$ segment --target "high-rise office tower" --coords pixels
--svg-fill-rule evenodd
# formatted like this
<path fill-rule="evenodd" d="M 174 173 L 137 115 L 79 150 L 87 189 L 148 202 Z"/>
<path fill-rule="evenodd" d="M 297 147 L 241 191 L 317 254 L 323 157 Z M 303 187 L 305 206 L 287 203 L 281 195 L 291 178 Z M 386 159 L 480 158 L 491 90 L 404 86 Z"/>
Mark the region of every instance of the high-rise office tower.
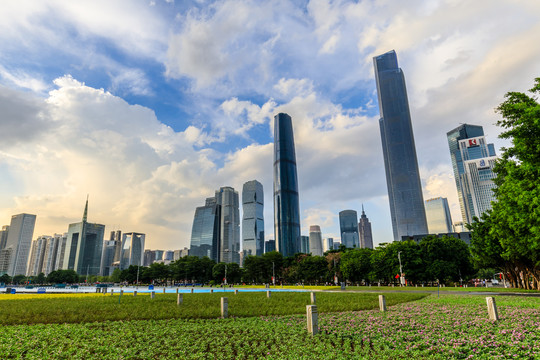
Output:
<path fill-rule="evenodd" d="M 448 132 L 447 136 L 454 173 L 462 217 L 465 223 L 472 223 L 474 216 L 480 217 L 482 213 L 491 208 L 491 202 L 495 200 L 493 192 L 495 175 L 492 170 L 495 164 L 496 158 L 495 150 L 493 144 L 487 144 L 484 135 L 483 128 L 479 126 L 467 124 L 463 124 L 458 127 Z"/>
<path fill-rule="evenodd" d="M 166 250 L 164 254 L 164 261 L 166 261 L 170 262 L 174 261 L 174 251 L 172 250 Z"/>
<path fill-rule="evenodd" d="M 145 234 L 139 233 L 132 232 L 128 233 L 124 233 L 122 241 L 122 248 L 120 262 L 120 269 L 123 270 L 128 268 L 132 265 L 139 266 L 143 266 L 144 260 Z"/>
<path fill-rule="evenodd" d="M 111 231 L 110 236 L 110 241 L 114 241 L 115 249 L 114 257 L 113 259 L 113 263 L 116 262 L 120 263 L 121 254 L 122 248 L 122 232 L 121 230 L 117 230 L 115 231 Z"/>
<path fill-rule="evenodd" d="M 67 233 L 65 233 L 61 235 L 55 233 L 55 238 L 57 234 L 58 236 L 58 246 L 56 255 L 56 259 L 53 271 L 64 269 L 64 261 L 66 249 L 67 239 Z"/>
<path fill-rule="evenodd" d="M 362 206 L 362 213 L 358 225 L 360 245 L 361 248 L 369 248 L 373 249 L 373 242 L 371 224 L 365 213 L 363 205 Z"/>
<path fill-rule="evenodd" d="M 311 225 L 309 229 L 309 243 L 310 253 L 313 255 L 318 256 L 322 256 L 323 254 L 322 233 L 319 225 Z"/>
<path fill-rule="evenodd" d="M 334 250 L 334 239 L 330 237 L 331 238 L 328 238 L 324 239 L 323 244 L 323 251 L 325 252 L 330 250 Z"/>
<path fill-rule="evenodd" d="M 4 249 L 6 245 L 7 241 L 8 231 L 9 233 L 9 227 L 8 225 L 4 225 L 0 231 L 0 250 Z"/>
<path fill-rule="evenodd" d="M 438 197 L 436 198 L 429 199 L 425 201 L 426 212 L 426 216 L 428 224 L 428 229 L 430 234 L 449 233 L 453 232 L 451 215 L 448 203 L 447 198 Z"/>
<path fill-rule="evenodd" d="M 310 253 L 309 242 L 309 236 L 307 236 L 301 235 L 300 240 L 300 248 L 299 252 L 301 253 L 308 254 Z"/>
<path fill-rule="evenodd" d="M 54 234 L 54 236 L 50 237 L 47 241 L 46 245 L 42 268 L 41 273 L 42 271 L 46 277 L 50 273 L 55 270 L 56 263 L 59 244 L 60 244 L 63 238 L 62 234 Z"/>
<path fill-rule="evenodd" d="M 100 270 L 100 276 L 109 276 L 113 273 L 115 266 L 113 266 L 117 245 L 116 240 L 105 240 L 103 244 L 101 263 Z"/>
<path fill-rule="evenodd" d="M 191 235 L 190 250 L 190 255 L 200 257 L 206 256 L 219 263 L 219 250 L 221 207 L 217 202 L 215 197 L 206 198 L 205 206 L 197 207 L 195 212 Z"/>
<path fill-rule="evenodd" d="M 238 193 L 231 187 L 221 187 L 219 191 L 216 191 L 216 196 L 217 204 L 221 205 L 220 234 L 220 246 L 219 250 L 220 262 L 240 264 L 240 229 L 239 206 L 239 198 Z"/>
<path fill-rule="evenodd" d="M 32 242 L 32 246 L 26 276 L 36 276 L 42 272 L 44 258 L 45 256 L 45 250 L 48 240 L 52 239 L 52 237 L 43 235 L 38 237 L 37 239 Z"/>
<path fill-rule="evenodd" d="M 155 260 L 155 251 L 151 250 L 145 250 L 144 253 L 144 259 L 143 266 L 150 266 Z M 205 254 L 204 256 L 206 256 Z"/>
<path fill-rule="evenodd" d="M 274 188 L 274 225 L 277 251 L 283 254 L 283 257 L 292 256 L 300 250 L 299 242 L 301 234 L 300 231 L 300 215 L 298 185 L 295 150 L 292 121 L 291 117 L 284 113 L 279 113 L 274 118 L 274 180 L 273 184 Z"/>
<path fill-rule="evenodd" d="M 272 240 L 265 241 L 265 253 L 276 251 L 275 240 L 271 239 Z"/>
<path fill-rule="evenodd" d="M 344 210 L 339 213 L 340 228 L 341 238 L 341 243 L 344 244 L 348 248 L 359 248 L 358 222 L 357 212 L 353 210 Z"/>
<path fill-rule="evenodd" d="M 0 252 L 0 275 L 7 274 L 10 276 L 21 275 L 25 275 L 27 270 L 27 264 L 30 251 L 36 218 L 36 215 L 33 215 L 24 213 L 12 216 L 5 247 Z"/>
<path fill-rule="evenodd" d="M 381 117 L 379 121 L 387 182 L 388 193 L 394 238 L 395 242 L 401 240 L 402 236 L 408 236 L 427 233 L 427 225 L 413 133 L 404 76 L 402 71 L 398 66 L 396 54 L 393 50 L 382 55 L 374 57 L 374 63 L 380 113 Z"/>
<path fill-rule="evenodd" d="M 261 256 L 264 252 L 264 196 L 263 187 L 261 183 L 255 180 L 244 183 L 242 193 L 242 205 L 243 209 L 242 226 L 242 243 L 245 256 L 253 255 L 254 256 Z"/>
<path fill-rule="evenodd" d="M 163 261 L 164 255 L 165 250 L 154 250 L 154 262 L 161 261 Z"/>
<path fill-rule="evenodd" d="M 87 199 L 83 216 L 82 221 L 78 223 L 69 224 L 64 258 L 63 263 L 63 269 L 74 270 L 81 275 L 99 275 L 101 268 L 101 260 L 105 225 L 87 222 L 88 206 L 88 199 Z"/>

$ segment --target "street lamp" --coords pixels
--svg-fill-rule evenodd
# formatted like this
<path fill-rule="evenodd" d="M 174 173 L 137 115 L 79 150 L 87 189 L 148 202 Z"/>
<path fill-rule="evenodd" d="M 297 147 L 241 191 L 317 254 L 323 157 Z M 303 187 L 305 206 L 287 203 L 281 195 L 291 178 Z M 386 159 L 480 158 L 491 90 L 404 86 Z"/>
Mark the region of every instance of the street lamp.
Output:
<path fill-rule="evenodd" d="M 400 268 L 400 286 L 403 286 L 404 281 L 403 277 L 403 273 L 401 259 L 400 255 L 402 251 L 398 251 L 398 257 Z"/>
<path fill-rule="evenodd" d="M 272 279 L 274 287 L 275 285 L 275 265 L 274 261 L 272 261 L 273 269 L 273 274 Z"/>

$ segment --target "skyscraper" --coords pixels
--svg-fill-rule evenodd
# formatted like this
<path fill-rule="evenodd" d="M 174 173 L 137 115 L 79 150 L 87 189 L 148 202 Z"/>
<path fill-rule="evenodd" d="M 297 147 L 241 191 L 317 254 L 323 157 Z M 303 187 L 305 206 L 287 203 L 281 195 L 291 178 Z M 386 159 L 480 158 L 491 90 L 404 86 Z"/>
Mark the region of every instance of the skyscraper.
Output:
<path fill-rule="evenodd" d="M 28 267 L 26 274 L 28 276 L 36 276 L 42 272 L 43 265 L 45 254 L 45 250 L 48 240 L 53 238 L 50 236 L 40 236 L 32 242 L 32 247 L 29 260 Z"/>
<path fill-rule="evenodd" d="M 276 239 L 276 249 L 285 257 L 292 256 L 300 250 L 299 242 L 300 240 L 300 212 L 295 150 L 292 122 L 291 117 L 284 113 L 279 113 L 274 118 L 274 198 L 274 231 Z"/>
<path fill-rule="evenodd" d="M 373 249 L 373 242 L 371 224 L 365 213 L 363 205 L 362 206 L 362 213 L 358 225 L 359 234 L 360 248 L 369 248 Z"/>
<path fill-rule="evenodd" d="M 220 234 L 220 248 L 219 250 L 220 262 L 240 264 L 240 229 L 239 206 L 239 198 L 238 193 L 231 187 L 221 187 L 219 191 L 216 191 L 216 196 L 217 204 L 221 205 Z"/>
<path fill-rule="evenodd" d="M 0 231 L 0 250 L 4 249 L 6 245 L 7 241 L 7 237 L 9 232 L 9 227 L 8 225 L 4 225 Z"/>
<path fill-rule="evenodd" d="M 495 200 L 494 195 L 492 190 L 494 186 L 493 179 L 496 177 L 492 170 L 495 164 L 496 158 L 495 150 L 493 144 L 487 144 L 484 135 L 483 128 L 479 126 L 467 124 L 463 124 L 458 127 L 448 132 L 447 136 L 454 173 L 462 217 L 465 223 L 471 223 L 474 216 L 480 217 L 482 213 L 491 208 L 491 201 Z"/>
<path fill-rule="evenodd" d="M 195 212 L 191 235 L 190 251 L 190 255 L 195 256 L 202 257 L 206 256 L 215 261 L 219 262 L 220 233 L 221 205 L 217 204 L 216 197 L 211 197 L 206 199 L 205 205 L 201 207 L 197 207 Z"/>
<path fill-rule="evenodd" d="M 128 268 L 132 265 L 139 266 L 143 266 L 144 260 L 145 234 L 139 233 L 132 232 L 128 233 L 124 233 L 122 240 L 122 248 L 120 262 L 120 269 L 123 270 Z"/>
<path fill-rule="evenodd" d="M 82 221 L 78 223 L 74 223 L 69 225 L 63 264 L 63 269 L 74 270 L 79 274 L 83 275 L 87 274 L 92 275 L 99 275 L 101 268 L 101 260 L 105 225 L 87 222 L 88 206 L 88 199 L 87 199 L 83 216 Z"/>
<path fill-rule="evenodd" d="M 23 214 L 13 215 L 11 221 L 4 249 L 0 250 L 0 275 L 7 274 L 10 276 L 21 275 L 25 275 L 27 270 L 27 265 L 34 229 L 36 219 L 36 215 L 21 213 Z"/>
<path fill-rule="evenodd" d="M 50 273 L 55 270 L 56 263 L 58 250 L 59 246 L 63 240 L 66 240 L 62 234 L 55 234 L 47 240 L 43 262 L 41 273 L 42 271 L 46 277 Z"/>
<path fill-rule="evenodd" d="M 309 236 L 307 236 L 301 235 L 300 240 L 300 248 L 299 252 L 301 253 L 308 254 L 310 253 L 309 242 Z"/>
<path fill-rule="evenodd" d="M 319 225 L 312 225 L 310 226 L 309 235 L 309 245 L 310 253 L 313 255 L 318 256 L 322 256 L 323 254 L 322 233 Z"/>
<path fill-rule="evenodd" d="M 357 212 L 354 210 L 344 210 L 339 213 L 340 228 L 341 238 L 341 243 L 344 244 L 348 248 L 359 248 L 358 222 Z"/>
<path fill-rule="evenodd" d="M 243 251 L 246 257 L 247 255 L 261 256 L 264 252 L 264 196 L 263 187 L 261 183 L 255 180 L 246 182 L 243 186 L 242 195 L 243 216 L 242 219 L 242 237 Z"/>
<path fill-rule="evenodd" d="M 412 126 L 404 77 L 402 70 L 398 66 L 396 54 L 393 50 L 382 55 L 374 57 L 374 63 L 380 113 L 381 117 L 379 121 L 386 175 L 394 240 L 399 241 L 402 236 L 406 236 L 427 233 L 427 225 Z"/>
<path fill-rule="evenodd" d="M 329 251 L 330 250 L 334 250 L 334 239 L 330 237 L 329 238 L 325 238 L 323 242 L 323 252 Z"/>
<path fill-rule="evenodd" d="M 438 197 L 436 198 L 429 199 L 425 201 L 426 212 L 426 216 L 428 224 L 428 230 L 430 234 L 449 233 L 453 232 L 451 215 L 448 203 L 447 198 Z"/>

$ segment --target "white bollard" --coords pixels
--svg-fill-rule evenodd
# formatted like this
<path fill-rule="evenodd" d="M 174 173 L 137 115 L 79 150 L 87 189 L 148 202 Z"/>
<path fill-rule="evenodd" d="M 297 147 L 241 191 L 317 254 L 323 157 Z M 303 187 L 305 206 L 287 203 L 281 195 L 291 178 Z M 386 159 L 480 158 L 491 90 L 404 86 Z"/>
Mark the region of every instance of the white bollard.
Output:
<path fill-rule="evenodd" d="M 234 291 L 235 296 L 236 295 L 238 294 L 238 290 L 236 288 Z"/>
<path fill-rule="evenodd" d="M 386 300 L 384 295 L 379 295 L 379 303 L 380 311 L 383 312 L 387 311 L 386 304 Z"/>
<path fill-rule="evenodd" d="M 214 291 L 214 289 L 210 289 L 210 293 L 213 293 Z"/>
<path fill-rule="evenodd" d="M 195 293 L 194 292 L 194 289 L 192 287 L 191 289 L 191 294 Z"/>
<path fill-rule="evenodd" d="M 114 295 L 114 289 L 111 289 L 111 296 Z"/>
<path fill-rule="evenodd" d="M 183 294 L 179 293 L 178 292 L 177 299 L 177 305 L 183 304 Z"/>
<path fill-rule="evenodd" d="M 166 292 L 166 289 L 164 287 L 163 289 L 163 294 L 167 293 Z"/>
<path fill-rule="evenodd" d="M 270 298 L 271 296 L 271 291 L 268 290 L 267 293 L 267 298 Z"/>
<path fill-rule="evenodd" d="M 499 319 L 495 299 L 494 297 L 486 297 L 487 305 L 488 309 L 489 319 L 493 321 L 498 321 Z"/>
<path fill-rule="evenodd" d="M 315 305 L 316 303 L 316 296 L 314 292 L 311 292 L 310 295 L 311 304 Z"/>
<path fill-rule="evenodd" d="M 151 299 L 154 299 L 155 297 L 155 291 L 152 291 L 151 294 Z"/>
<path fill-rule="evenodd" d="M 134 290 L 133 292 L 133 296 L 137 296 L 137 290 Z"/>
<path fill-rule="evenodd" d="M 176 294 L 179 294 L 179 288 L 176 288 Z"/>
<path fill-rule="evenodd" d="M 315 305 L 308 305 L 306 306 L 307 316 L 307 329 L 310 334 L 315 335 L 318 333 L 318 315 L 317 306 Z"/>
<path fill-rule="evenodd" d="M 123 295 L 124 291 L 122 290 L 120 290 L 120 295 Z"/>
<path fill-rule="evenodd" d="M 221 317 L 223 318 L 227 318 L 228 316 L 228 298 L 226 297 L 221 297 Z"/>

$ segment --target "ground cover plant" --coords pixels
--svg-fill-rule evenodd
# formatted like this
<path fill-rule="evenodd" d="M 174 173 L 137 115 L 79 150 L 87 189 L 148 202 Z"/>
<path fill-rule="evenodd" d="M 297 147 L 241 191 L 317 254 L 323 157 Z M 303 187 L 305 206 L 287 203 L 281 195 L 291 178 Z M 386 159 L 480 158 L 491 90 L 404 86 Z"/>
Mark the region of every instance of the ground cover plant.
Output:
<path fill-rule="evenodd" d="M 332 313 L 320 313 L 320 334 L 312 336 L 306 332 L 305 315 L 267 316 L 221 319 L 187 319 L 112 321 L 72 324 L 48 324 L 3 326 L 0 335 L 0 358 L 53 359 L 257 359 L 264 357 L 270 359 L 460 359 L 468 358 L 481 359 L 511 358 L 528 359 L 540 359 L 540 311 L 537 298 L 497 297 L 500 321 L 495 323 L 488 320 L 484 297 L 464 295 L 432 295 L 419 301 L 397 304 L 384 313 L 374 310 Z"/>
<path fill-rule="evenodd" d="M 163 294 L 157 293 L 155 299 L 151 299 L 148 293 L 135 296 L 131 294 L 117 295 L 84 294 L 46 295 L 12 295 L 8 294 L 0 295 L 4 300 L 0 300 L 0 324 L 4 325 L 50 323 L 73 323 L 122 320 L 153 320 L 177 318 L 210 319 L 220 317 L 220 297 L 228 297 L 229 315 L 239 317 L 245 317 L 267 315 L 288 315 L 305 313 L 305 306 L 311 303 L 309 292 L 271 292 L 271 298 L 266 298 L 266 292 L 240 292 L 236 295 L 231 292 L 217 292 L 211 293 L 183 294 L 183 303 L 180 307 L 176 305 L 177 294 Z M 331 293 L 317 292 L 317 304 L 320 312 L 329 312 L 372 309 L 378 306 L 377 294 L 361 293 Z M 420 293 L 395 293 L 387 295 L 387 302 L 389 306 L 402 302 L 417 300 L 427 295 Z"/>

